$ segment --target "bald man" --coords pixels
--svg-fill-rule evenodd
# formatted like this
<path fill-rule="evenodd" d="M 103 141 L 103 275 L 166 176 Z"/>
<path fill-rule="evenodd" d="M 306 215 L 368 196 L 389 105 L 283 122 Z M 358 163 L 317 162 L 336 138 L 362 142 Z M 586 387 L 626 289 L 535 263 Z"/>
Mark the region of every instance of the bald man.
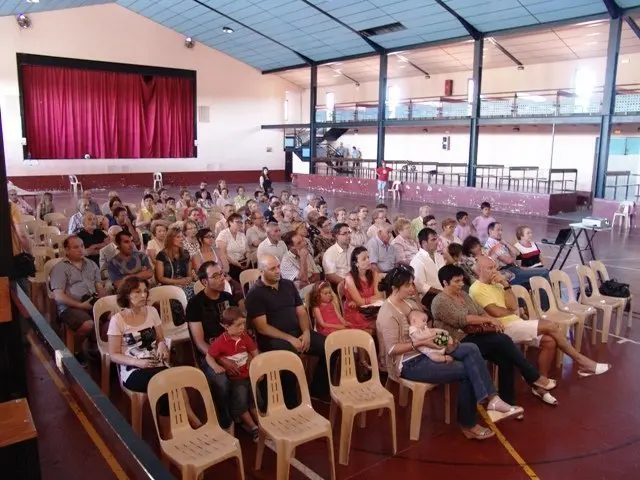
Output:
<path fill-rule="evenodd" d="M 281 278 L 279 261 L 274 255 L 264 255 L 258 258 L 258 267 L 261 272 L 261 277 L 248 292 L 245 302 L 248 320 L 252 323 L 257 335 L 257 341 L 260 351 L 286 350 L 299 354 L 305 354 L 318 357 L 317 368 L 309 389 L 315 397 L 326 398 L 328 391 L 328 380 L 324 347 L 325 337 L 312 330 L 310 320 L 296 287 L 292 281 Z M 289 408 L 293 408 L 297 403 L 296 380 L 290 374 L 282 376 L 285 401 Z"/>
<path fill-rule="evenodd" d="M 598 375 L 607 372 L 612 366 L 608 364 L 598 363 L 579 353 L 568 341 L 558 324 L 545 320 L 522 320 L 517 314 L 519 310 L 518 302 L 507 280 L 499 273 L 496 263 L 488 257 L 482 256 L 477 259 L 476 268 L 478 280 L 471 285 L 469 295 L 491 316 L 499 319 L 504 326 L 504 333 L 511 337 L 514 343 L 532 345 L 540 348 L 538 367 L 541 375 L 549 377 L 550 371 L 557 348 L 574 360 L 579 367 L 578 373 L 582 376 Z"/>

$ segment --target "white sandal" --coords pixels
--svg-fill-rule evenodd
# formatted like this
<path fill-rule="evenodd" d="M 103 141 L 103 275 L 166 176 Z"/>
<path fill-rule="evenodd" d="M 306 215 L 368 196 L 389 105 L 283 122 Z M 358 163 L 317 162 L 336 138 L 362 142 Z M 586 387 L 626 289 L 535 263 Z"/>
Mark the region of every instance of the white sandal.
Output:
<path fill-rule="evenodd" d="M 596 363 L 596 367 L 594 371 L 580 370 L 578 370 L 578 375 L 581 377 L 589 377 L 591 376 L 604 374 L 612 368 L 612 365 L 608 364 L 600 363 Z"/>
<path fill-rule="evenodd" d="M 513 417 L 517 417 L 523 414 L 524 410 L 522 407 L 509 405 L 498 397 L 495 397 L 492 401 L 488 403 L 486 410 L 489 417 L 493 423 L 497 423 L 503 420 Z M 496 409 L 496 403 L 501 402 L 509 406 L 509 410 L 506 412 L 501 412 Z"/>
<path fill-rule="evenodd" d="M 534 388 L 532 390 L 533 395 L 539 398 L 545 403 L 554 406 L 558 406 L 558 402 L 556 398 L 547 391 L 543 390 L 544 394 L 540 392 Z"/>

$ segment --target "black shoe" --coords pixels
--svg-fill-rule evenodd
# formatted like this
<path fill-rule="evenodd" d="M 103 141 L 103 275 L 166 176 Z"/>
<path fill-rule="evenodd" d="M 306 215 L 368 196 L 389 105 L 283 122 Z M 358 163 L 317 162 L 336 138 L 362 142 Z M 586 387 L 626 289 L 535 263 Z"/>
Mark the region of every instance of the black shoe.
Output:
<path fill-rule="evenodd" d="M 76 353 L 74 356 L 76 360 L 83 368 L 87 368 L 88 364 L 86 356 L 85 357 L 84 353 Z"/>

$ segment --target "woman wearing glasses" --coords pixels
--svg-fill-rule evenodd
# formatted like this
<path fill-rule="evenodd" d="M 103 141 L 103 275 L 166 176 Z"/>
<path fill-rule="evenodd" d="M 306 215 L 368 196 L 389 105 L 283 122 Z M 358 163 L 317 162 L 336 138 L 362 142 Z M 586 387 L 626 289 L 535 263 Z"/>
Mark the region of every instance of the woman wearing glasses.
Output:
<path fill-rule="evenodd" d="M 464 356 L 464 361 L 457 361 L 447 354 L 443 362 L 437 362 L 419 352 L 420 347 L 440 348 L 434 341 L 437 334 L 418 341 L 412 341 L 409 335 L 408 316 L 414 311 L 422 312 L 422 308 L 414 299 L 416 292 L 414 281 L 413 268 L 400 265 L 389 272 L 381 284 L 388 296 L 381 308 L 377 318 L 377 328 L 383 341 L 381 348 L 387 356 L 387 368 L 392 379 L 400 377 L 411 381 L 441 384 L 460 382 L 460 388 L 458 398 L 458 422 L 466 438 L 477 440 L 484 440 L 494 436 L 493 432 L 477 423 L 476 406 L 480 403 L 486 404 L 487 412 L 494 421 L 502 420 L 513 416 L 522 416 L 523 408 L 509 405 L 498 396 L 485 363 L 477 346 L 472 344 L 461 344 L 456 347 L 457 357 Z"/>
<path fill-rule="evenodd" d="M 198 271 L 199 268 L 204 262 L 211 261 L 220 265 L 221 261 L 215 245 L 215 237 L 210 228 L 202 228 L 197 232 L 196 237 L 199 245 L 199 249 L 198 253 L 192 256 L 191 259 L 192 266 L 194 271 Z"/>

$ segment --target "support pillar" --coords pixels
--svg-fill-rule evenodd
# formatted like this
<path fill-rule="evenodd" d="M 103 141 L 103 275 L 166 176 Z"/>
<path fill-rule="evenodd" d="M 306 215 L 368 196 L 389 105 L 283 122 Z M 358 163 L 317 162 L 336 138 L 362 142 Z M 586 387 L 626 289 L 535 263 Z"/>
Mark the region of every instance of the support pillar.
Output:
<path fill-rule="evenodd" d="M 317 65 L 313 64 L 310 68 L 310 119 L 309 123 L 310 127 L 309 145 L 310 147 L 309 170 L 309 174 L 313 174 L 315 170 L 314 158 L 315 160 L 317 152 L 316 131 L 316 119 L 317 97 Z"/>
<path fill-rule="evenodd" d="M 618 60 L 620 48 L 623 17 L 621 16 L 610 20 L 605 76 L 605 80 L 603 89 L 602 112 L 595 167 L 594 170 L 595 175 L 594 198 L 604 198 L 606 187 L 606 175 L 608 164 L 612 126 L 612 118 L 614 114 L 615 106 L 615 95 Z"/>
<path fill-rule="evenodd" d="M 473 85 L 473 93 L 471 101 L 471 108 L 470 131 L 469 153 L 467 171 L 467 186 L 472 187 L 476 187 L 476 171 L 478 150 L 479 132 L 479 124 L 481 104 L 482 77 L 483 65 L 483 59 L 484 37 L 481 36 L 474 41 Z"/>
<path fill-rule="evenodd" d="M 387 100 L 387 75 L 388 55 L 385 53 L 380 53 L 379 83 L 378 106 L 377 131 L 377 164 L 379 167 L 384 159 L 386 126 L 385 128 Z"/>

